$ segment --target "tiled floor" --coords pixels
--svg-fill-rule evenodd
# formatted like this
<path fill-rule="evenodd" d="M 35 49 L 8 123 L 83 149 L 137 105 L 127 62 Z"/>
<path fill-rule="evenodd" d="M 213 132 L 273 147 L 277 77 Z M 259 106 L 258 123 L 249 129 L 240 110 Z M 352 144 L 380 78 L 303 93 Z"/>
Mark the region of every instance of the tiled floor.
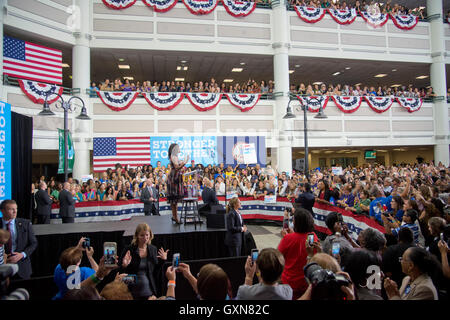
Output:
<path fill-rule="evenodd" d="M 258 249 L 261 250 L 265 248 L 277 248 L 279 243 L 281 239 L 280 231 L 282 230 L 281 226 L 271 226 L 251 225 L 247 225 L 248 229 L 252 234 Z"/>

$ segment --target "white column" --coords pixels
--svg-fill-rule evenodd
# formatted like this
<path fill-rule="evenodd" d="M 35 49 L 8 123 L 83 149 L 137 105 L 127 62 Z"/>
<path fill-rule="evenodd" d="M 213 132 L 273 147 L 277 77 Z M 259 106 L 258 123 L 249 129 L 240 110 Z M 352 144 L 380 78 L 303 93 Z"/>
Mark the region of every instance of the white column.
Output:
<path fill-rule="evenodd" d="M 76 43 L 72 52 L 72 88 L 80 88 L 80 94 L 76 94 L 84 101 L 89 116 L 92 119 L 92 111 L 89 97 L 86 93 L 86 89 L 90 88 L 90 40 L 91 12 L 92 2 L 87 2 L 80 0 L 75 0 L 73 32 L 76 39 Z M 92 122 L 93 120 L 78 120 L 74 119 L 73 131 L 75 154 L 75 159 L 73 171 L 73 178 L 80 179 L 82 175 L 86 175 L 91 173 L 90 166 L 91 159 L 90 154 L 90 147 L 92 143 Z M 74 118 L 80 113 L 81 109 L 79 106 L 73 114 Z M 76 15 L 79 15 L 79 20 L 76 19 Z M 78 101 L 74 99 L 74 102 L 78 104 Z"/>
<path fill-rule="evenodd" d="M 435 136 L 434 159 L 436 164 L 442 162 L 445 166 L 449 166 L 449 125 L 448 108 L 446 100 L 446 93 L 447 89 L 446 78 L 445 55 L 444 29 L 443 18 L 443 6 L 442 1 L 431 0 L 427 0 L 427 11 L 430 18 L 431 48 L 432 63 L 430 69 L 430 77 L 431 85 L 436 95 L 443 98 L 435 100 L 433 114 L 434 118 Z"/>
<path fill-rule="evenodd" d="M 293 120 L 285 120 L 281 118 L 286 114 L 286 110 L 289 100 L 289 50 L 290 46 L 288 32 L 288 16 L 284 0 L 280 0 L 280 4 L 273 4 L 273 34 L 274 42 L 272 45 L 274 49 L 274 72 L 275 92 L 281 95 L 276 97 L 276 114 L 275 137 L 278 137 L 278 149 L 273 160 L 276 158 L 276 167 L 279 172 L 285 171 L 290 174 L 292 173 L 292 132 L 286 132 L 283 130 L 292 128 Z"/>

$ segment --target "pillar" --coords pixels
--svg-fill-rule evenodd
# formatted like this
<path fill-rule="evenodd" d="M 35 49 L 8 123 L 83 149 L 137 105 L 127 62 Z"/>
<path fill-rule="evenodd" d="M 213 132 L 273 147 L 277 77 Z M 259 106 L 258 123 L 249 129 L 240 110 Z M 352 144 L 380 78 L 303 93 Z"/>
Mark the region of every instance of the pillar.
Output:
<path fill-rule="evenodd" d="M 90 88 L 90 30 L 91 20 L 90 15 L 92 3 L 87 4 L 84 0 L 75 0 L 73 14 L 74 22 L 72 30 L 76 41 L 72 51 L 72 87 L 81 89 L 79 96 L 84 102 L 89 116 L 92 119 L 92 113 L 90 100 L 88 94 L 86 94 L 86 89 Z M 75 151 L 75 159 L 73 171 L 73 178 L 80 179 L 83 175 L 91 174 L 90 165 L 91 160 L 90 155 L 90 146 L 92 142 L 93 133 L 92 128 L 92 120 L 77 120 L 73 118 L 73 126 L 74 130 L 73 134 Z M 76 117 L 82 110 L 78 107 L 73 113 L 72 117 Z M 78 104 L 77 100 L 73 101 Z"/>
<path fill-rule="evenodd" d="M 4 91 L 3 80 L 3 37 L 4 29 L 3 25 L 4 21 L 4 16 L 5 10 L 6 0 L 0 0 L 0 54 L 0 84 L 0 101 L 4 101 L 5 102 L 7 101 L 7 97 Z"/>
<path fill-rule="evenodd" d="M 449 166 L 449 125 L 448 108 L 446 100 L 446 93 L 447 89 L 446 79 L 445 56 L 444 28 L 443 19 L 443 5 L 442 1 L 431 0 L 427 0 L 427 10 L 430 22 L 431 40 L 431 49 L 432 63 L 430 69 L 430 81 L 435 93 L 439 98 L 434 101 L 434 110 L 433 110 L 435 134 L 434 158 L 436 166 L 441 161 L 445 166 Z"/>
<path fill-rule="evenodd" d="M 287 24 L 288 20 L 287 12 L 284 0 L 280 0 L 280 3 L 273 4 L 272 8 L 274 23 L 273 22 L 274 40 L 272 46 L 274 50 L 274 56 L 273 60 L 274 72 L 275 92 L 277 95 L 275 99 L 276 109 L 276 115 L 275 134 L 278 138 L 278 151 L 276 154 L 276 163 L 279 173 L 284 171 L 291 175 L 292 171 L 292 156 L 293 132 L 283 130 L 292 130 L 294 121 L 292 119 L 286 120 L 281 118 L 286 114 L 286 109 L 289 102 L 289 57 L 288 52 L 290 46 L 288 32 L 289 29 Z"/>

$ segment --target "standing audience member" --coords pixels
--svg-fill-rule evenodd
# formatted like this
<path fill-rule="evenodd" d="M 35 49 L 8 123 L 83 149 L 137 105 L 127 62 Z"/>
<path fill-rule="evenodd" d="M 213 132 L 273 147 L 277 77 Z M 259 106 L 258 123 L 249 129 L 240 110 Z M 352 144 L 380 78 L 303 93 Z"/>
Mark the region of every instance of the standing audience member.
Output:
<path fill-rule="evenodd" d="M 0 229 L 9 231 L 10 235 L 8 242 L 6 244 L 5 250 L 8 257 L 6 262 L 9 264 L 17 264 L 19 269 L 17 273 L 17 276 L 24 280 L 30 279 L 32 273 L 31 256 L 37 247 L 38 243 L 33 230 L 31 222 L 27 219 L 17 218 L 17 203 L 13 200 L 4 200 L 0 205 L 0 209 L 2 213 L 2 219 L 0 219 Z"/>
<path fill-rule="evenodd" d="M 238 300 L 292 300 L 292 288 L 288 285 L 278 283 L 281 277 L 284 267 L 284 257 L 277 249 L 271 248 L 265 248 L 260 252 L 256 261 L 252 262 L 252 258 L 248 257 L 246 262 L 245 269 L 246 275 L 245 280 L 245 284 L 239 287 L 236 298 Z M 253 285 L 253 280 L 255 273 L 258 277 L 258 284 Z"/>

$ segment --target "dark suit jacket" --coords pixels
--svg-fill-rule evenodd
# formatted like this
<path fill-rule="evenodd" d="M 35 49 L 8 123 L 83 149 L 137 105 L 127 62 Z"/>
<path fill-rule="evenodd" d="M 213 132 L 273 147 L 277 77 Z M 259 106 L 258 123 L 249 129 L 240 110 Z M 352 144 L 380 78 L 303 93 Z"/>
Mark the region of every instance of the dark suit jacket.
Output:
<path fill-rule="evenodd" d="M 61 217 L 75 217 L 75 200 L 70 192 L 64 189 L 59 193 L 60 210 L 59 213 Z"/>
<path fill-rule="evenodd" d="M 205 214 L 207 213 L 211 213 L 213 206 L 220 204 L 217 198 L 215 190 L 208 187 L 205 187 L 202 192 L 202 196 L 203 204 L 199 206 L 199 213 Z"/>
<path fill-rule="evenodd" d="M 315 201 L 315 197 L 313 193 L 309 192 L 304 192 L 299 195 L 295 201 L 297 203 L 301 206 L 300 207 L 305 209 L 312 213 L 313 213 L 313 208 Z"/>
<path fill-rule="evenodd" d="M 141 260 L 141 258 L 139 255 L 139 250 L 137 246 L 132 244 L 125 248 L 122 253 L 118 261 L 120 267 L 119 269 L 119 273 L 136 274 L 138 273 Z M 147 276 L 149 280 L 150 288 L 152 292 L 156 296 L 160 296 L 161 294 L 159 287 L 156 286 L 156 278 L 158 273 L 161 269 L 162 265 L 165 261 L 157 258 L 157 248 L 153 245 L 147 245 L 147 269 L 148 271 Z M 122 261 L 129 249 L 131 257 L 132 258 L 130 264 L 125 268 L 122 267 Z"/>
<path fill-rule="evenodd" d="M 154 187 L 152 187 L 152 194 L 150 194 L 150 192 L 148 189 L 148 187 L 146 187 L 142 189 L 142 190 L 140 198 L 140 201 L 144 203 L 144 211 L 148 211 L 151 210 L 152 206 L 155 205 L 155 202 L 150 201 L 150 198 L 158 199 L 158 193 L 156 188 Z"/>
<path fill-rule="evenodd" d="M 23 279 L 30 279 L 32 273 L 31 260 L 31 256 L 37 247 L 38 243 L 33 230 L 31 222 L 29 220 L 20 218 L 16 218 L 15 220 L 16 236 L 17 234 L 16 243 L 16 252 L 24 252 L 28 256 L 24 259 L 23 259 L 17 263 L 19 268 L 18 275 Z M 3 228 L 3 221 L 4 220 L 0 219 L 0 228 Z"/>
<path fill-rule="evenodd" d="M 35 198 L 37 206 L 37 215 L 39 215 L 50 216 L 51 212 L 51 206 L 53 201 L 52 200 L 48 194 L 48 192 L 44 190 L 41 189 L 35 193 Z"/>
<path fill-rule="evenodd" d="M 227 230 L 225 238 L 225 245 L 230 246 L 237 247 L 242 246 L 242 229 L 243 225 L 240 220 L 239 215 L 235 210 L 230 210 L 230 211 L 226 216 L 226 226 Z"/>

